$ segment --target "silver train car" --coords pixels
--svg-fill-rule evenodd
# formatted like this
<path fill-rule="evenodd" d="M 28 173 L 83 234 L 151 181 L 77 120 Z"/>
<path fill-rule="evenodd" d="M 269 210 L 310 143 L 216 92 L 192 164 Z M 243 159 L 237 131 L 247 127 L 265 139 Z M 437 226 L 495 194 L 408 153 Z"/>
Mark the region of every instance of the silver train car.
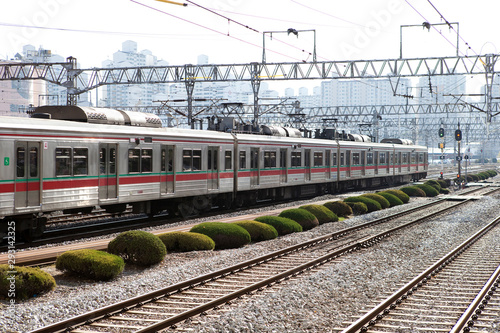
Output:
<path fill-rule="evenodd" d="M 405 182 L 425 177 L 428 169 L 428 153 L 425 147 L 398 140 L 379 143 L 303 138 L 297 130 L 275 130 L 269 135 L 243 134 L 202 130 L 162 128 L 160 119 L 154 115 L 136 112 L 72 106 L 44 106 L 36 109 L 31 118 L 0 117 L 0 200 L 0 235 L 6 236 L 8 226 L 15 222 L 15 231 L 26 239 L 38 238 L 43 233 L 48 214 L 57 210 L 65 213 L 88 212 L 99 206 L 109 212 L 123 212 L 129 204 L 134 211 L 153 215 L 165 210 L 185 216 L 208 210 L 215 206 L 242 206 L 259 200 L 296 198 L 357 188 Z"/>

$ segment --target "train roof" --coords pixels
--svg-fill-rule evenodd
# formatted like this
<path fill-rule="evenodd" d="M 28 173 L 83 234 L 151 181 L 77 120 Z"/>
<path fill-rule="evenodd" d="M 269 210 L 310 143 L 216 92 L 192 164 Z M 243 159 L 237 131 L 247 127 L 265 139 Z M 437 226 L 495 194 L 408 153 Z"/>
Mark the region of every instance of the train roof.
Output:
<path fill-rule="evenodd" d="M 232 141 L 235 137 L 241 142 L 255 142 L 285 145 L 292 145 L 295 147 L 306 146 L 311 147 L 323 145 L 337 145 L 335 140 L 320 139 L 297 137 L 275 136 L 270 135 L 254 134 L 228 133 L 216 131 L 172 128 L 168 127 L 150 127 L 124 126 L 94 123 L 77 122 L 73 121 L 50 119 L 16 117 L 0 116 L 0 128 L 9 129 L 13 132 L 33 131 L 42 133 L 39 135 L 52 135 L 55 133 L 64 133 L 64 135 L 73 135 L 99 138 L 104 135 L 124 138 L 174 136 L 186 139 L 191 139 L 200 140 L 207 139 L 225 141 Z M 370 147 L 383 149 L 396 146 L 403 149 L 428 149 L 424 146 L 406 145 L 391 143 L 381 143 L 346 141 L 339 141 L 341 147 Z"/>

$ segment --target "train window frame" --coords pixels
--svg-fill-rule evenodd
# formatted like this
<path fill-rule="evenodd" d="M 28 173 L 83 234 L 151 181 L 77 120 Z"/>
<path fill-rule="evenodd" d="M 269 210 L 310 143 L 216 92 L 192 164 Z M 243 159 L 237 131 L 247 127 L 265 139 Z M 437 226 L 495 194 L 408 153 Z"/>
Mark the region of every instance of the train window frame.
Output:
<path fill-rule="evenodd" d="M 25 155 L 26 151 L 25 147 L 17 147 L 16 152 L 16 177 L 19 178 L 24 178 L 25 176 L 25 168 L 26 164 Z"/>
<path fill-rule="evenodd" d="M 81 176 L 88 175 L 88 148 L 86 147 L 74 147 L 72 150 L 72 175 L 75 176 Z"/>
<path fill-rule="evenodd" d="M 361 163 L 360 152 L 353 152 L 352 155 L 352 164 L 353 166 L 360 165 L 361 165 Z"/>
<path fill-rule="evenodd" d="M 29 177 L 33 178 L 38 177 L 38 165 L 39 151 L 38 147 L 30 147 L 28 152 L 29 170 Z"/>
<path fill-rule="evenodd" d="M 225 159 L 224 168 L 226 170 L 232 170 L 232 151 L 230 150 L 225 150 L 224 161 Z"/>
<path fill-rule="evenodd" d="M 153 149 L 151 148 L 145 148 L 141 149 L 140 167 L 141 173 L 152 173 L 153 171 Z"/>
<path fill-rule="evenodd" d="M 275 168 L 277 164 L 277 155 L 276 151 L 264 151 L 264 168 Z"/>
<path fill-rule="evenodd" d="M 182 164 L 183 172 L 200 171 L 201 169 L 201 149 L 194 149 L 184 148 L 182 151 Z M 209 162 L 210 164 L 210 160 L 209 158 Z"/>
<path fill-rule="evenodd" d="M 240 150 L 239 153 L 239 169 L 246 169 L 246 151 L 244 150 Z"/>
<path fill-rule="evenodd" d="M 56 147 L 54 153 L 55 151 L 55 173 L 56 177 L 64 177 L 71 176 L 72 167 L 71 163 L 72 149 L 71 147 Z M 70 154 L 61 154 L 63 151 L 68 153 Z M 59 154 L 58 156 L 58 152 L 60 152 Z"/>
<path fill-rule="evenodd" d="M 345 154 L 346 153 L 342 152 L 340 154 L 340 165 L 343 166 L 345 165 Z"/>
<path fill-rule="evenodd" d="M 313 153 L 313 166 L 316 167 L 322 166 L 324 165 L 323 156 L 324 156 L 323 152 L 315 151 Z"/>
<path fill-rule="evenodd" d="M 379 164 L 381 165 L 385 165 L 386 163 L 386 152 L 379 152 Z"/>
<path fill-rule="evenodd" d="M 367 152 L 366 157 L 366 164 L 369 165 L 374 165 L 374 156 L 373 152 Z"/>
<path fill-rule="evenodd" d="M 140 166 L 141 152 L 140 148 L 129 148 L 128 151 L 128 173 L 131 174 L 140 173 L 141 168 Z M 131 155 L 132 152 L 135 153 Z"/>
<path fill-rule="evenodd" d="M 291 154 L 291 167 L 301 167 L 302 165 L 302 152 L 300 151 L 293 151 Z"/>
<path fill-rule="evenodd" d="M 332 156 L 333 160 L 333 166 L 337 166 L 337 152 L 333 152 Z"/>

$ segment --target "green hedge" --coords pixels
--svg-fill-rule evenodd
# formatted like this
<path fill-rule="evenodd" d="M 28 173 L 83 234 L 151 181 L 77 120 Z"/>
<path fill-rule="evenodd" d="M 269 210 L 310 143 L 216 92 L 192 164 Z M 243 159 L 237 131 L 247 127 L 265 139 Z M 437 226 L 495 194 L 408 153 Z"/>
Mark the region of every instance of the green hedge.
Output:
<path fill-rule="evenodd" d="M 382 208 L 383 209 L 385 209 L 390 207 L 390 204 L 388 200 L 378 194 L 372 193 L 365 193 L 367 194 L 362 194 L 361 196 L 369 198 L 378 202 Z"/>
<path fill-rule="evenodd" d="M 104 281 L 112 279 L 119 275 L 123 270 L 125 265 L 124 261 L 121 257 L 101 251 L 90 249 L 79 249 L 65 252 L 59 256 L 56 261 L 56 268 L 62 271 L 66 271 L 73 274 L 100 281 Z"/>
<path fill-rule="evenodd" d="M 56 287 L 56 282 L 52 276 L 38 268 L 15 266 L 11 269 L 10 265 L 4 264 L 0 266 L 0 295 L 7 299 L 12 299 L 23 300 L 43 294 L 52 290 Z"/>
<path fill-rule="evenodd" d="M 396 196 L 392 194 L 385 192 L 379 192 L 377 194 L 383 197 L 389 202 L 391 208 L 392 207 L 400 205 L 403 205 L 403 202 Z"/>
<path fill-rule="evenodd" d="M 381 192 L 386 193 L 387 193 L 391 194 L 395 196 L 399 199 L 404 203 L 408 203 L 410 199 L 410 197 L 404 192 L 400 190 L 394 190 L 391 189 L 387 190 Z"/>
<path fill-rule="evenodd" d="M 353 214 L 353 211 L 351 207 L 346 203 L 342 201 L 330 201 L 332 202 L 327 202 L 323 205 L 337 215 L 339 217 L 348 217 L 348 216 Z"/>
<path fill-rule="evenodd" d="M 314 215 L 318 220 L 319 224 L 338 221 L 338 216 L 326 207 L 322 205 L 311 204 L 307 205 L 299 207 L 308 211 Z"/>
<path fill-rule="evenodd" d="M 423 190 L 425 193 L 427 197 L 434 197 L 438 195 L 439 195 L 439 191 L 430 185 L 426 184 L 416 184 L 418 185 L 413 185 Z"/>
<path fill-rule="evenodd" d="M 303 230 L 302 226 L 295 221 L 291 219 L 283 217 L 273 216 L 263 216 L 255 218 L 256 221 L 268 224 L 275 228 L 279 235 L 284 235 L 296 232 L 302 232 Z"/>
<path fill-rule="evenodd" d="M 407 186 L 400 189 L 400 190 L 407 194 L 410 197 L 426 197 L 426 193 L 421 189 L 415 186 Z"/>
<path fill-rule="evenodd" d="M 172 251 L 183 252 L 196 251 L 213 250 L 215 247 L 215 242 L 211 238 L 206 235 L 192 232 L 187 232 L 176 231 L 172 232 L 169 232 L 158 235 L 159 239 L 163 242 L 168 252 Z"/>
<path fill-rule="evenodd" d="M 241 247 L 251 242 L 251 237 L 247 230 L 242 227 L 232 223 L 214 222 L 204 222 L 192 227 L 190 231 L 203 234 L 211 238 L 215 243 L 215 249 L 228 249 Z"/>
<path fill-rule="evenodd" d="M 298 208 L 291 208 L 293 209 L 288 209 L 281 212 L 278 216 L 291 219 L 295 221 L 301 225 L 304 230 L 309 230 L 319 226 L 319 221 L 313 214 L 308 211 L 304 209 Z"/>
<path fill-rule="evenodd" d="M 438 192 L 439 193 L 441 189 L 441 186 L 439 182 L 435 180 L 429 180 L 424 183 L 425 185 L 429 185 L 436 189 Z"/>
<path fill-rule="evenodd" d="M 143 266 L 150 266 L 158 263 L 162 261 L 167 253 L 166 248 L 162 241 L 156 236 L 148 232 L 136 230 L 124 232 L 119 235 L 108 244 L 108 252 L 122 257 L 126 262 Z"/>
<path fill-rule="evenodd" d="M 242 227 L 247 230 L 251 237 L 251 241 L 254 242 L 264 241 L 274 239 L 278 237 L 278 233 L 274 227 L 268 224 L 256 221 L 250 220 L 245 220 L 241 221 L 234 222 L 232 223 Z"/>
<path fill-rule="evenodd" d="M 351 208 L 353 212 L 354 215 L 362 215 L 367 213 L 368 211 L 367 205 L 365 203 L 361 202 L 346 202 Z"/>
<path fill-rule="evenodd" d="M 381 210 L 382 208 L 379 202 L 376 201 L 367 197 L 361 196 L 355 196 L 353 197 L 349 197 L 345 199 L 344 198 L 344 202 L 361 202 L 365 204 L 367 206 L 368 212 L 371 212 Z"/>

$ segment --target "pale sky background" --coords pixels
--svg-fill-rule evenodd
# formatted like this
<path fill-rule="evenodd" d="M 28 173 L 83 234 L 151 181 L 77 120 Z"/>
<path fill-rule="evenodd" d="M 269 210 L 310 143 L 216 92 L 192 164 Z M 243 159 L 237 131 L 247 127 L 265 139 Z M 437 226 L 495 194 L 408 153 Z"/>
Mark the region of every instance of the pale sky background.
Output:
<path fill-rule="evenodd" d="M 72 56 L 77 58 L 81 68 L 101 67 L 102 61 L 112 58 L 112 54 L 121 49 L 122 41 L 133 40 L 138 43 L 138 50 L 148 49 L 160 59 L 168 61 L 170 65 L 196 64 L 198 54 L 209 55 L 209 62 L 217 64 L 258 62 L 262 60 L 263 31 L 285 31 L 289 28 L 300 30 L 316 29 L 317 61 L 333 60 L 398 58 L 400 51 L 400 25 L 421 25 L 425 20 L 432 24 L 445 22 L 431 4 L 450 22 L 459 22 L 460 40 L 459 44 L 460 54 L 475 54 L 496 53 L 500 45 L 500 34 L 497 28 L 500 2 L 491 0 L 431 0 L 308 0 L 198 0 L 194 2 L 238 22 L 230 22 L 226 19 L 191 4 L 185 7 L 149 0 L 20 0 L 3 2 L 0 14 L 0 59 L 10 59 L 27 44 L 45 48 L 64 57 Z M 436 27 L 448 40 L 439 35 L 432 27 L 429 32 L 421 27 L 403 28 L 403 58 L 429 56 L 452 56 L 456 54 L 456 33 L 445 26 Z M 313 32 L 300 32 L 298 37 L 284 33 L 273 34 L 273 40 L 266 39 L 267 62 L 281 62 L 312 61 Z M 261 33 L 242 27 L 238 23 L 245 25 Z"/>

